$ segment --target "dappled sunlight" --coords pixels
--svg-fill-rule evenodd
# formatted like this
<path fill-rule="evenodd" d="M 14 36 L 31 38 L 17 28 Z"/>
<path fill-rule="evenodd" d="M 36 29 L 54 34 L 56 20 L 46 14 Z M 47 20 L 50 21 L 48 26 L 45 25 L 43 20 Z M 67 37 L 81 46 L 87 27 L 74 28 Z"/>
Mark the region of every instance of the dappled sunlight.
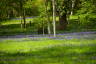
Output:
<path fill-rule="evenodd" d="M 20 64 L 22 63 L 26 64 L 30 63 L 29 64 L 33 63 L 38 64 L 38 63 L 43 64 L 63 64 L 61 63 L 65 64 L 63 63 L 72 64 L 76 63 L 79 64 L 84 64 L 91 63 L 89 64 L 96 63 L 95 60 L 96 59 L 92 57 L 94 56 L 95 58 L 96 54 L 95 55 L 94 52 L 96 52 L 95 48 L 96 48 L 95 46 L 91 47 L 92 46 L 81 46 L 83 47 L 77 46 L 68 46 L 62 45 L 64 46 L 57 46 L 59 45 L 56 46 L 45 48 L 40 49 L 36 51 L 32 50 L 31 50 L 28 52 L 21 52 L 21 50 L 20 50 L 17 52 L 12 53 L 8 52 L 4 53 L 5 52 L 0 52 L 1 53 L 0 58 L 1 61 L 0 61 L 2 64 L 4 60 L 5 61 L 8 63 Z M 93 53 L 90 53 L 89 53 L 88 49 L 89 50 L 91 50 L 91 52 L 93 51 Z M 26 51 L 28 48 L 26 50 L 26 46 L 25 48 L 23 47 Z M 47 43 L 46 41 L 43 43 Z M 29 45 L 32 43 L 28 43 Z M 33 47 L 32 47 L 33 49 L 35 48 Z M 11 48 L 10 50 L 12 50 Z M 92 54 L 90 55 L 88 54 Z M 41 43 L 42 45 L 42 42 Z"/>
<path fill-rule="evenodd" d="M 94 0 L 0 0 L 0 64 L 96 64 L 96 1 Z"/>

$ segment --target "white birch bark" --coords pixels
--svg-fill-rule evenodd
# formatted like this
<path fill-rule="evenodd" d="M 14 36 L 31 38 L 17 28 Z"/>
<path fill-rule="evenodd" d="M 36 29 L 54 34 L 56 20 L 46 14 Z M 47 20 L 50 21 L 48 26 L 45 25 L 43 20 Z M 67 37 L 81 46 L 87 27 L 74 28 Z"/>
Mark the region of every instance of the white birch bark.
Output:
<path fill-rule="evenodd" d="M 52 0 L 53 8 L 53 29 L 54 37 L 56 37 L 56 23 L 55 14 L 56 16 L 55 11 L 55 0 Z"/>

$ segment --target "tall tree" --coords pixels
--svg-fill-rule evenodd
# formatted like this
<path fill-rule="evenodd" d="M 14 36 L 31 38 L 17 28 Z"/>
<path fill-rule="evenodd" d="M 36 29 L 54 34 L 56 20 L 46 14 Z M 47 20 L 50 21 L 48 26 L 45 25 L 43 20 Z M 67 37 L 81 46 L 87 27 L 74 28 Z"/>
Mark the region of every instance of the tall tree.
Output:
<path fill-rule="evenodd" d="M 68 24 L 67 18 L 70 12 L 70 7 L 71 3 L 70 5 L 71 0 L 56 0 L 57 2 L 55 3 L 57 3 L 56 7 L 56 11 L 59 16 L 60 28 L 62 30 L 66 29 L 66 28 Z"/>
<path fill-rule="evenodd" d="M 47 20 L 48 32 L 49 36 L 51 34 L 50 23 L 50 17 L 49 13 L 48 8 L 49 1 L 47 0 L 45 0 L 45 4 L 46 16 Z"/>
<path fill-rule="evenodd" d="M 25 10 L 24 5 L 26 1 L 27 0 L 19 0 L 20 6 L 20 12 L 22 19 L 23 17 L 23 21 L 24 25 L 23 23 L 25 29 L 26 27 L 26 23 L 25 14 Z M 22 25 L 22 21 L 21 19 L 21 23 Z"/>
<path fill-rule="evenodd" d="M 54 37 L 56 37 L 56 22 L 55 15 L 56 17 L 55 8 L 55 0 L 52 0 L 53 8 L 53 27 Z"/>

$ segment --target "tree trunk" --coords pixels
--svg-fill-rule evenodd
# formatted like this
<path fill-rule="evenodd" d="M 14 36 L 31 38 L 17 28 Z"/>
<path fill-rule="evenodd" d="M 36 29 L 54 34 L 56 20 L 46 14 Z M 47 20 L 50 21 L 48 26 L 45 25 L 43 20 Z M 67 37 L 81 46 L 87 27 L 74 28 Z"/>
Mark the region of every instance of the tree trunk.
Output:
<path fill-rule="evenodd" d="M 45 6 L 46 10 L 45 8 L 46 11 L 47 23 L 48 34 L 50 35 L 51 34 L 50 23 L 50 18 L 48 12 L 48 2 L 49 1 L 45 0 Z"/>
<path fill-rule="evenodd" d="M 21 30 L 23 28 L 22 17 L 23 16 L 20 16 L 21 22 Z"/>
<path fill-rule="evenodd" d="M 49 36 L 51 34 L 50 23 L 48 19 L 48 21 L 48 32 Z M 49 17 L 48 16 L 48 18 L 49 18 Z"/>
<path fill-rule="evenodd" d="M 72 4 L 71 15 L 73 15 L 75 3 L 75 0 L 72 0 Z"/>
<path fill-rule="evenodd" d="M 24 28 L 26 28 L 25 9 L 23 8 L 23 2 L 21 0 L 19 2 L 20 3 L 20 15 L 21 15 L 21 28 L 23 28 L 23 25 L 24 25 Z M 22 20 L 22 18 L 24 19 Z M 24 23 L 24 24 L 23 23 Z"/>
<path fill-rule="evenodd" d="M 25 9 L 23 9 L 23 18 L 24 24 L 24 28 L 26 28 L 26 22 L 25 13 Z"/>
<path fill-rule="evenodd" d="M 56 16 L 55 11 L 55 0 L 52 0 L 53 8 L 53 27 L 54 37 L 56 37 L 56 23 L 55 14 Z"/>
<path fill-rule="evenodd" d="M 43 29 L 42 33 L 43 31 L 43 35 L 44 37 L 45 33 L 44 21 L 42 21 L 42 31 Z"/>
<path fill-rule="evenodd" d="M 67 18 L 67 14 L 65 12 L 62 16 L 61 15 L 59 19 L 60 25 L 60 30 L 63 30 L 67 28 L 68 23 Z"/>

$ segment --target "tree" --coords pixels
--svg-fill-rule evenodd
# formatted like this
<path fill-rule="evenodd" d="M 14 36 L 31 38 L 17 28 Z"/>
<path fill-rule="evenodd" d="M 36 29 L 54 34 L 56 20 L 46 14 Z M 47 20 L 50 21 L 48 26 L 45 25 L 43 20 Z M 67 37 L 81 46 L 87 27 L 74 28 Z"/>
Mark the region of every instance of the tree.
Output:
<path fill-rule="evenodd" d="M 56 24 L 55 15 L 56 17 L 55 10 L 55 0 L 52 0 L 53 8 L 53 27 L 54 37 L 56 37 Z"/>
<path fill-rule="evenodd" d="M 48 28 L 48 34 L 50 35 L 51 34 L 50 23 L 50 15 L 48 14 L 50 14 L 48 10 L 48 6 L 49 2 L 48 0 L 45 0 L 45 5 L 46 15 Z"/>
<path fill-rule="evenodd" d="M 59 28 L 61 30 L 65 30 L 66 29 L 69 22 L 69 18 L 71 14 L 72 16 L 74 12 L 75 14 L 76 12 L 80 7 L 80 0 L 56 0 L 56 13 L 59 17 L 59 25 L 60 23 Z"/>
<path fill-rule="evenodd" d="M 71 0 L 56 0 L 56 11 L 59 16 L 60 29 L 61 30 L 62 30 L 66 29 L 68 24 L 68 20 L 67 19 L 70 13 L 71 7 Z"/>

